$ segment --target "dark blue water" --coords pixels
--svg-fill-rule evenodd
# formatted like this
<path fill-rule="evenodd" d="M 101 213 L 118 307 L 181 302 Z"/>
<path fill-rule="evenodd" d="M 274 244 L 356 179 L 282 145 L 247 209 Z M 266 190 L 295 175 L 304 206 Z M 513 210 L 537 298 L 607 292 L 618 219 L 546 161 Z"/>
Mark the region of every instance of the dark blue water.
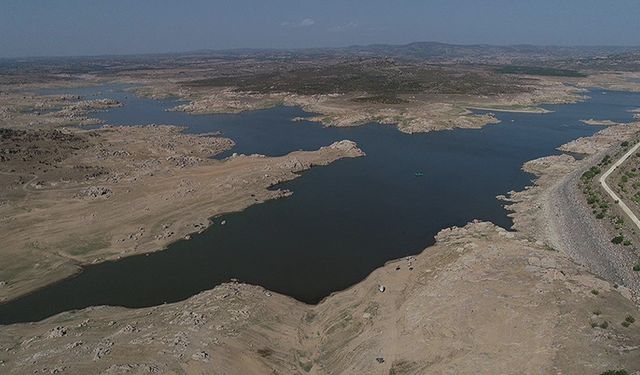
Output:
<path fill-rule="evenodd" d="M 408 135 L 397 131 L 393 126 L 374 124 L 351 128 L 325 128 L 315 123 L 290 121 L 294 117 L 306 115 L 298 108 L 285 107 L 228 115 L 192 116 L 184 113 L 164 111 L 177 102 L 137 99 L 128 93 L 125 107 L 95 114 L 109 124 L 122 125 L 151 123 L 185 125 L 189 132 L 220 132 L 238 143 L 232 152 L 280 155 L 299 149 L 312 150 L 342 139 L 353 139 L 367 154 L 365 158 L 346 159 L 305 172 L 302 177 L 278 187 L 293 190 L 293 196 L 251 207 L 242 212 L 225 215 L 226 225 L 212 227 L 188 241 L 177 241 L 165 251 L 89 266 L 79 275 L 0 306 L 0 323 L 38 320 L 62 311 L 102 304 L 141 307 L 182 300 L 232 278 L 259 285 L 309 303 L 315 303 L 331 293 L 353 285 L 388 260 L 419 252 L 433 242 L 433 237 L 440 229 L 455 225 L 461 226 L 474 219 L 488 220 L 504 227 L 510 227 L 511 221 L 495 196 L 513 190 L 521 190 L 532 178 L 521 171 L 521 165 L 528 160 L 556 153 L 556 147 L 578 137 L 590 135 L 601 127 L 583 125 L 579 120 L 592 118 L 626 122 L 633 118 L 628 110 L 640 106 L 640 94 L 594 91 L 590 101 L 569 105 L 546 106 L 554 113 L 542 114 L 498 113 L 502 123 L 477 130 L 459 130 Z M 415 171 L 423 171 L 424 177 L 415 177 Z"/>

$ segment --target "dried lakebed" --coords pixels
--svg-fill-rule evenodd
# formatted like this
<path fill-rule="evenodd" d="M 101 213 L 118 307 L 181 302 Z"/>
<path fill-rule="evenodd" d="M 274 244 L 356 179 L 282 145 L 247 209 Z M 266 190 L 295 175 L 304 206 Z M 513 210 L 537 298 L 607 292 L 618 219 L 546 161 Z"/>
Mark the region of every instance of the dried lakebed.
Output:
<path fill-rule="evenodd" d="M 478 130 L 457 130 L 411 135 L 402 133 L 390 126 L 374 124 L 351 128 L 324 128 L 316 123 L 290 120 L 311 115 L 296 108 L 284 107 L 227 115 L 193 115 L 164 111 L 176 105 L 175 101 L 141 99 L 112 87 L 85 90 L 79 94 L 113 98 L 123 102 L 125 106 L 94 114 L 108 124 L 125 125 L 157 123 L 186 126 L 193 133 L 219 132 L 237 143 L 232 152 L 250 154 L 283 155 L 296 149 L 312 150 L 342 139 L 352 139 L 368 154 L 364 158 L 340 160 L 326 167 L 306 171 L 303 177 L 279 186 L 295 192 L 291 197 L 253 206 L 244 211 L 216 218 L 212 227 L 188 240 L 180 240 L 163 251 L 89 266 L 80 274 L 0 306 L 0 324 L 36 321 L 60 312 L 96 305 L 143 307 L 182 300 L 233 278 L 285 294 L 304 302 L 315 303 L 333 292 L 349 287 L 389 260 L 416 253 L 433 243 L 433 237 L 440 229 L 455 225 L 461 226 L 474 219 L 486 220 L 510 228 L 511 222 L 496 196 L 512 190 L 522 190 L 532 178 L 520 168 L 528 160 L 556 153 L 556 147 L 578 137 L 591 135 L 602 127 L 585 125 L 579 121 L 592 118 L 617 122 L 630 122 L 633 116 L 628 110 L 639 107 L 640 94 L 593 91 L 588 102 L 544 107 L 552 112 L 545 114 L 497 113 L 501 123 Z"/>

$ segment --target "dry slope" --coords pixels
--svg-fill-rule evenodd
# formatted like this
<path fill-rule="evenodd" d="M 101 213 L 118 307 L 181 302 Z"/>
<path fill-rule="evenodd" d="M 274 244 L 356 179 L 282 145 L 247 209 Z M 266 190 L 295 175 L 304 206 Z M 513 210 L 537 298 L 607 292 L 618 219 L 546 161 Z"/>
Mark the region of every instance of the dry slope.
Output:
<path fill-rule="evenodd" d="M 236 374 L 292 373 L 331 374 L 413 374 L 418 373 L 495 374 L 550 373 L 577 374 L 598 374 L 612 368 L 640 369 L 640 324 L 621 325 L 627 317 L 640 318 L 635 305 L 610 284 L 595 277 L 574 264 L 565 256 L 488 223 L 475 222 L 464 227 L 444 230 L 437 236 L 437 244 L 416 256 L 392 262 L 374 272 L 364 281 L 347 290 L 334 294 L 317 306 L 309 306 L 257 287 L 240 284 L 225 284 L 179 303 L 140 310 L 102 307 L 62 314 L 39 323 L 4 326 L 0 331 L 0 359 L 6 374 L 46 373 L 60 371 L 71 374 L 99 373 Z"/>

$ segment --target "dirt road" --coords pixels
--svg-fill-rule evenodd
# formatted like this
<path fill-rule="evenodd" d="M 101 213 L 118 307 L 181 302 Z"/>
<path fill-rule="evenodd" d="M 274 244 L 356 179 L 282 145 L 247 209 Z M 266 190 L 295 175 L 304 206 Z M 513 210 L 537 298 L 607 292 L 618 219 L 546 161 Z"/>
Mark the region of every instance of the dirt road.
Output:
<path fill-rule="evenodd" d="M 640 143 L 638 143 L 627 152 L 615 163 L 599 178 L 599 182 L 603 188 L 607 193 L 619 206 L 624 212 L 628 216 L 638 229 L 640 229 L 640 221 L 638 218 L 633 212 L 614 191 L 610 188 L 606 182 L 606 180 L 613 171 L 620 166 L 632 155 L 640 148 Z"/>

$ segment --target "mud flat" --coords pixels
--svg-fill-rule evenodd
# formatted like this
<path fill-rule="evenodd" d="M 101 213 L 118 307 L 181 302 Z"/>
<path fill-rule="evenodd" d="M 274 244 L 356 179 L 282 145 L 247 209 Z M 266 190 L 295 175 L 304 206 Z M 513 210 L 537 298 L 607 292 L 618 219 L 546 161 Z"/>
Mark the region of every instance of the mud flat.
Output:
<path fill-rule="evenodd" d="M 627 72 L 594 72 L 585 78 L 579 79 L 569 79 L 566 81 L 574 83 L 580 87 L 589 88 L 598 87 L 604 89 L 616 91 L 623 91 L 640 92 L 640 73 L 631 71 Z"/>
<path fill-rule="evenodd" d="M 272 158 L 259 155 L 237 155 L 221 161 L 208 158 L 231 147 L 233 142 L 224 138 L 183 134 L 181 129 L 174 126 L 111 127 L 89 131 L 73 129 L 48 131 L 3 130 L 1 141 L 6 152 L 2 162 L 3 185 L 0 209 L 1 228 L 0 239 L 3 243 L 0 298 L 8 299 L 68 276 L 78 271 L 81 265 L 162 249 L 168 244 L 212 225 L 210 218 L 219 214 L 241 210 L 253 204 L 288 195 L 288 190 L 267 190 L 271 185 L 296 178 L 298 173 L 315 165 L 324 165 L 344 157 L 355 157 L 364 155 L 352 141 L 341 141 L 315 151 L 293 152 L 285 156 Z"/>

